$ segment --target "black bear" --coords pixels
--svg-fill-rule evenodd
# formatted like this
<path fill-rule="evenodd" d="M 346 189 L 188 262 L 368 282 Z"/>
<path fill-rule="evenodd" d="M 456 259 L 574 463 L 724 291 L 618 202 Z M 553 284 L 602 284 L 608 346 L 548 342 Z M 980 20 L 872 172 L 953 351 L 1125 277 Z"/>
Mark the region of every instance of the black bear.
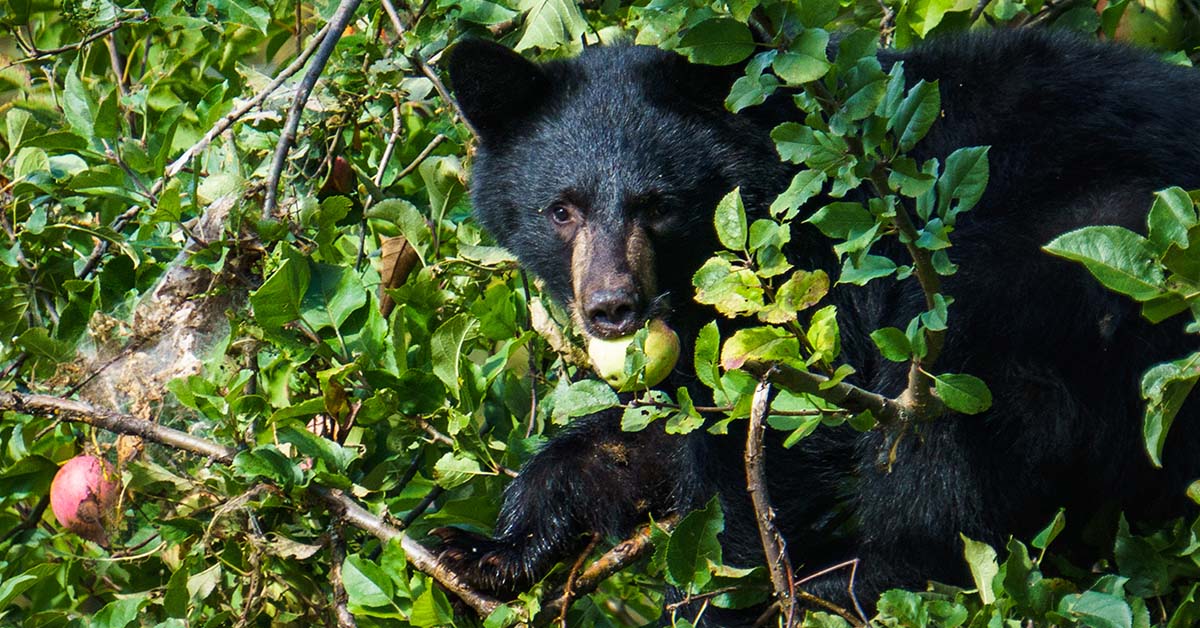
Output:
<path fill-rule="evenodd" d="M 966 580 L 960 533 L 1001 546 L 1010 533 L 1027 538 L 1063 507 L 1079 525 L 1104 507 L 1143 518 L 1184 513 L 1184 487 L 1200 474 L 1200 404 L 1191 399 L 1176 420 L 1160 472 L 1153 469 L 1141 444 L 1139 379 L 1149 365 L 1196 350 L 1196 338 L 1171 321 L 1154 327 L 1140 317 L 1136 303 L 1103 289 L 1081 266 L 1049 256 L 1039 248 L 1060 234 L 1087 224 L 1114 224 L 1142 232 L 1153 191 L 1172 185 L 1200 188 L 1200 74 L 1134 50 L 1035 30 L 952 37 L 900 53 L 880 53 L 884 65 L 903 61 L 908 80 L 939 80 L 942 114 L 913 156 L 944 158 L 958 147 L 990 145 L 990 180 L 983 199 L 958 225 L 950 255 L 961 270 L 945 280 L 944 291 L 955 298 L 952 325 L 938 367 L 979 376 L 993 392 L 994 405 L 980 417 L 947 416 L 918 427 L 919 436 L 902 439 L 890 472 L 877 463 L 886 438 L 880 432 L 822 428 L 791 449 L 773 448 L 768 455 L 769 486 L 794 566 L 808 573 L 857 556 L 857 594 L 865 600 L 887 588 Z M 722 105 L 736 71 L 694 65 L 672 52 L 634 46 L 588 48 L 579 58 L 535 64 L 496 44 L 465 40 L 452 51 L 448 68 L 456 99 L 481 140 L 473 167 L 472 198 L 479 221 L 534 274 L 589 335 L 623 336 L 652 317 L 665 318 L 683 337 L 684 355 L 670 385 L 696 385 L 688 356 L 695 333 L 716 314 L 692 301 L 691 275 L 719 247 L 712 214 L 720 198 L 739 185 L 749 213 L 763 212 L 794 174 L 780 159 L 768 134 L 780 117 L 769 106 L 732 115 Z M 505 593 L 528 584 L 596 532 L 621 537 L 648 517 L 696 508 L 718 493 L 726 515 L 726 562 L 749 565 L 762 561 L 743 471 L 742 439 L 696 432 L 680 438 L 654 429 L 624 434 L 614 412 L 579 419 L 530 460 L 509 487 L 492 538 L 443 529 L 442 555 L 476 586 Z M 925 306 L 915 279 L 836 286 L 827 298 L 838 306 L 844 361 L 856 368 L 855 383 L 892 397 L 905 388 L 906 366 L 884 361 L 867 335 L 881 326 L 903 326 Z M 838 268 L 829 242 L 797 221 L 790 251 L 800 268 Z M 845 602 L 847 584 L 843 573 L 808 585 L 814 594 Z"/>

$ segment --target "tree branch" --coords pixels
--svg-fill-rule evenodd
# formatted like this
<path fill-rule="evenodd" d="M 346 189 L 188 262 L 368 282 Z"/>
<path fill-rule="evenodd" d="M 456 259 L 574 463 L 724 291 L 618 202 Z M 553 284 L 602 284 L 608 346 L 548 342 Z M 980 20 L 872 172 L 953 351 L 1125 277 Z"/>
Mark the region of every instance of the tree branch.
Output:
<path fill-rule="evenodd" d="M 777 601 L 784 619 L 784 628 L 792 628 L 795 624 L 795 585 L 792 577 L 793 571 L 788 556 L 785 542 L 774 521 L 775 513 L 771 504 L 766 480 L 765 463 L 765 422 L 770 403 L 770 378 L 772 371 L 768 370 L 761 378 L 754 393 L 749 421 L 745 454 L 745 467 L 748 491 L 753 505 L 761 543 Z"/>
<path fill-rule="evenodd" d="M 782 387 L 792 392 L 810 394 L 853 412 L 870 411 L 879 423 L 887 427 L 901 426 L 914 420 L 913 409 L 900 402 L 845 382 L 829 385 L 830 379 L 823 375 L 803 371 L 786 365 L 762 362 L 746 362 L 742 368 L 759 378 L 768 377 L 771 383 Z"/>
<path fill-rule="evenodd" d="M 128 24 L 143 23 L 149 20 L 149 14 L 144 14 L 128 20 L 118 20 L 109 26 L 85 37 L 80 41 L 57 48 L 41 50 L 34 47 L 31 54 L 27 57 L 10 62 L 1 69 L 6 69 L 16 65 L 33 62 L 51 56 L 65 52 L 77 50 L 95 41 L 108 36 Z M 29 45 L 32 45 L 32 37 Z"/>
<path fill-rule="evenodd" d="M 153 442 L 206 457 L 220 463 L 231 464 L 238 450 L 159 424 L 78 401 L 45 395 L 27 394 L 0 391 L 0 411 L 11 411 L 81 423 L 116 433 L 136 435 Z M 368 510 L 338 489 L 332 489 L 313 482 L 306 489 L 307 494 L 342 521 L 387 542 L 398 537 L 409 564 L 431 577 L 466 603 L 482 617 L 486 617 L 500 605 L 499 600 L 476 591 L 440 561 L 433 552 Z M 628 539 L 615 546 L 587 567 L 574 581 L 571 592 L 574 597 L 592 592 L 606 579 L 642 558 L 653 547 L 650 541 L 652 530 L 648 524 L 640 528 Z M 561 592 L 543 606 L 538 616 L 544 624 L 553 620 L 568 599 Z M 671 516 L 658 521 L 657 526 L 668 531 L 678 523 L 678 516 Z"/>
<path fill-rule="evenodd" d="M 313 54 L 324 40 L 329 31 L 329 23 L 315 34 L 308 44 L 292 63 L 279 72 L 276 76 L 266 87 L 240 106 L 224 116 L 198 141 L 175 160 L 166 168 L 163 180 L 156 184 L 154 189 L 159 190 L 165 186 L 165 181 L 179 174 L 195 156 L 205 149 L 216 138 L 230 128 L 247 113 L 260 105 L 289 78 L 302 69 Z"/>
<path fill-rule="evenodd" d="M 231 464 L 238 450 L 162 425 L 109 410 L 95 407 L 88 403 L 51 396 L 0 392 L 0 409 L 82 423 L 117 433 L 136 435 L 153 442 L 206 457 L 221 463 Z M 437 581 L 460 598 L 484 617 L 500 604 L 497 600 L 474 591 L 445 566 L 440 563 L 432 552 L 360 505 L 354 500 L 338 490 L 311 483 L 306 491 L 342 520 L 387 542 L 399 536 L 408 562 Z"/>
<path fill-rule="evenodd" d="M 568 600 L 592 592 L 607 578 L 638 561 L 654 548 L 651 541 L 654 526 L 667 531 L 673 530 L 680 520 L 679 515 L 671 515 L 655 523 L 642 526 L 630 537 L 613 547 L 591 564 L 575 579 L 569 597 L 565 591 L 560 591 L 551 599 L 544 604 L 532 623 L 536 625 L 545 625 L 555 620 Z"/>
<path fill-rule="evenodd" d="M 936 361 L 944 342 L 945 330 L 925 330 L 927 353 L 922 359 L 913 358 L 910 362 L 908 384 L 904 393 L 899 396 L 899 403 L 911 409 L 915 418 L 928 419 L 939 417 L 943 410 L 942 404 L 931 392 L 933 380 L 926 372 Z M 936 307 L 935 298 L 941 288 L 940 277 L 933 265 L 931 252 L 918 246 L 919 234 L 904 203 L 897 202 L 893 224 L 899 232 L 901 242 L 913 260 L 914 275 L 922 289 L 927 309 L 932 310 Z M 828 116 L 834 115 L 837 109 L 836 98 L 822 82 L 815 81 L 804 85 L 804 89 L 820 103 L 823 112 Z M 877 198 L 886 198 L 891 192 L 886 165 L 881 161 L 875 161 L 867 178 Z M 869 159 L 860 138 L 849 135 L 844 139 L 849 150 L 860 162 Z"/>
<path fill-rule="evenodd" d="M 278 143 L 269 174 L 262 216 L 265 220 L 271 218 L 276 210 L 279 181 L 289 152 L 295 140 L 300 118 L 309 97 L 343 33 L 362 0 L 342 0 L 328 23 L 328 34 L 323 37 L 310 65 L 299 85 Z"/>

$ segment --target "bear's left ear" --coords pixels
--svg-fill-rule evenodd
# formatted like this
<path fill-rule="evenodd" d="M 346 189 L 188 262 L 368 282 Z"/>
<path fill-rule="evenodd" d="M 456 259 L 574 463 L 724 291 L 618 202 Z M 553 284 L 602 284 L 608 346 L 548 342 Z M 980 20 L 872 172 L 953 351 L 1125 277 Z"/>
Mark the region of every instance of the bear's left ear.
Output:
<path fill-rule="evenodd" d="M 452 90 L 465 117 L 484 139 L 500 134 L 508 124 L 528 113 L 546 91 L 548 84 L 546 76 L 538 66 L 500 44 L 483 40 L 468 39 L 458 43 L 450 50 L 447 64 Z"/>

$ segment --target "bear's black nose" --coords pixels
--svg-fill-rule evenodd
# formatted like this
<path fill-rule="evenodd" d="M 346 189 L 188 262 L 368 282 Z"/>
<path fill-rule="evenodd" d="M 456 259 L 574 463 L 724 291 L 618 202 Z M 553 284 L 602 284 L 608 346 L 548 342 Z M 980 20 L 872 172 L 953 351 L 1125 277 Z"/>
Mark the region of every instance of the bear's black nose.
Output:
<path fill-rule="evenodd" d="M 636 292 L 631 289 L 605 289 L 592 292 L 587 296 L 583 305 L 583 313 L 594 335 L 605 337 L 615 337 L 624 336 L 636 331 L 639 323 L 640 300 Z"/>

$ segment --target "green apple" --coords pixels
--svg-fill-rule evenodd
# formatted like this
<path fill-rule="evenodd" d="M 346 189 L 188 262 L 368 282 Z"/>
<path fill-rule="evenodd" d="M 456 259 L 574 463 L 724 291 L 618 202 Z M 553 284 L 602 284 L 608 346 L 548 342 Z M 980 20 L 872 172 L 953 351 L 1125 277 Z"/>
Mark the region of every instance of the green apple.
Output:
<path fill-rule="evenodd" d="M 625 370 L 626 354 L 634 340 L 635 334 L 613 339 L 588 338 L 588 352 L 595 372 L 617 390 L 628 391 L 651 387 L 664 380 L 674 367 L 680 355 L 680 345 L 678 336 L 666 323 L 659 319 L 653 319 L 647 326 L 647 336 L 644 344 L 646 364 L 643 378 L 636 378 Z"/>

